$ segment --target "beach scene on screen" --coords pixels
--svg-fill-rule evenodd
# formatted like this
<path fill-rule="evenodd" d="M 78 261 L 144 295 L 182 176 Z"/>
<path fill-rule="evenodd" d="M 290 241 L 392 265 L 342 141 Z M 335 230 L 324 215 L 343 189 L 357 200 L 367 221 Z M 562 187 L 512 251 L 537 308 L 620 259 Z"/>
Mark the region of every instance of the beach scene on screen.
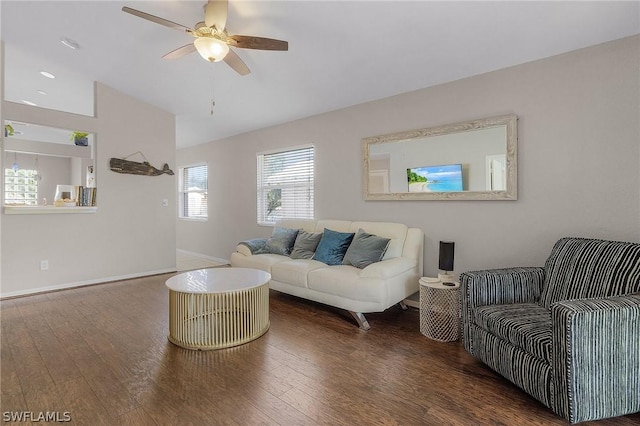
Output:
<path fill-rule="evenodd" d="M 444 165 L 428 166 L 412 168 L 407 168 L 408 192 L 448 192 L 463 191 L 462 168 L 462 164 L 451 164 L 449 165 Z"/>

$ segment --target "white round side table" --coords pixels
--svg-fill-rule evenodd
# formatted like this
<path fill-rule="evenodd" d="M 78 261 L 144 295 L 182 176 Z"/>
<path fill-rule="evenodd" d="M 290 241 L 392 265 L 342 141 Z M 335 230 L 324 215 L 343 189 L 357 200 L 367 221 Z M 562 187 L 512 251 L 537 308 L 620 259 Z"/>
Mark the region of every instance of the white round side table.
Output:
<path fill-rule="evenodd" d="M 461 311 L 460 306 L 460 283 L 455 281 L 453 286 L 445 286 L 438 278 L 420 278 L 420 332 L 431 339 L 444 342 L 455 341 L 460 338 L 461 325 L 460 320 Z"/>
<path fill-rule="evenodd" d="M 245 268 L 212 268 L 186 272 L 173 276 L 166 281 L 166 285 L 169 289 L 169 341 L 184 348 L 194 350 L 206 350 L 226 348 L 243 344 L 256 339 L 266 333 L 269 327 L 269 282 L 272 276 L 264 271 Z"/>

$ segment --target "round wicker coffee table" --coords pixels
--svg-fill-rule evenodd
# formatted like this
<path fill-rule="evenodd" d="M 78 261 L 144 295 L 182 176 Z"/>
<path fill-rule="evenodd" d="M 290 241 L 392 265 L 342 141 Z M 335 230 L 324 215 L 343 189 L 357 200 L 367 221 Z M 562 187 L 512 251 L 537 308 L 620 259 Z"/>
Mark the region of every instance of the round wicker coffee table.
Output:
<path fill-rule="evenodd" d="M 439 279 L 423 278 L 420 281 L 420 332 L 431 339 L 444 342 L 455 341 L 459 339 L 461 326 L 460 317 L 460 284 L 456 281 L 453 286 L 445 286 Z"/>
<path fill-rule="evenodd" d="M 244 268 L 213 268 L 190 271 L 176 275 L 166 280 L 166 285 L 169 289 L 169 341 L 186 349 L 201 350 L 222 349 L 247 343 L 263 335 L 269 329 L 269 291 L 268 284 L 271 278 L 269 273 L 259 270 Z"/>

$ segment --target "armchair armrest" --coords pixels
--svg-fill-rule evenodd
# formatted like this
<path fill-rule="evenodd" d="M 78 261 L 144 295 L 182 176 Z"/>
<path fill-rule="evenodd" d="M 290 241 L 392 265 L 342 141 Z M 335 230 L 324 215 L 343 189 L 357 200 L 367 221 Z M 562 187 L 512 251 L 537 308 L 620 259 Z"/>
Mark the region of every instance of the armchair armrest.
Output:
<path fill-rule="evenodd" d="M 552 349 L 552 369 L 557 386 L 556 393 L 557 412 L 573 423 L 600 418 L 619 416 L 640 411 L 640 294 L 634 294 L 600 299 L 585 299 L 556 302 L 551 307 L 553 334 Z"/>

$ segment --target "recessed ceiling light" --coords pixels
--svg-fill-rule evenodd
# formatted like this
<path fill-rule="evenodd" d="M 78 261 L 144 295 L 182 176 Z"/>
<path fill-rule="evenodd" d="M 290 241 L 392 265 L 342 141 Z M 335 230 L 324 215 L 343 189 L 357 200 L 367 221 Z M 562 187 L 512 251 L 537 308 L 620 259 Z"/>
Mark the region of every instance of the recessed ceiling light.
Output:
<path fill-rule="evenodd" d="M 74 50 L 76 50 L 80 47 L 78 43 L 71 39 L 64 37 L 60 40 L 62 44 Z"/>
<path fill-rule="evenodd" d="M 41 71 L 40 74 L 48 78 L 54 79 L 55 77 L 56 76 L 46 71 Z"/>
<path fill-rule="evenodd" d="M 37 90 L 37 94 L 38 93 L 42 95 L 47 95 L 48 93 L 46 91 L 42 90 Z"/>
<path fill-rule="evenodd" d="M 36 106 L 38 105 L 30 101 L 26 100 L 21 100 L 21 102 L 23 102 L 25 104 L 32 106 Z"/>

